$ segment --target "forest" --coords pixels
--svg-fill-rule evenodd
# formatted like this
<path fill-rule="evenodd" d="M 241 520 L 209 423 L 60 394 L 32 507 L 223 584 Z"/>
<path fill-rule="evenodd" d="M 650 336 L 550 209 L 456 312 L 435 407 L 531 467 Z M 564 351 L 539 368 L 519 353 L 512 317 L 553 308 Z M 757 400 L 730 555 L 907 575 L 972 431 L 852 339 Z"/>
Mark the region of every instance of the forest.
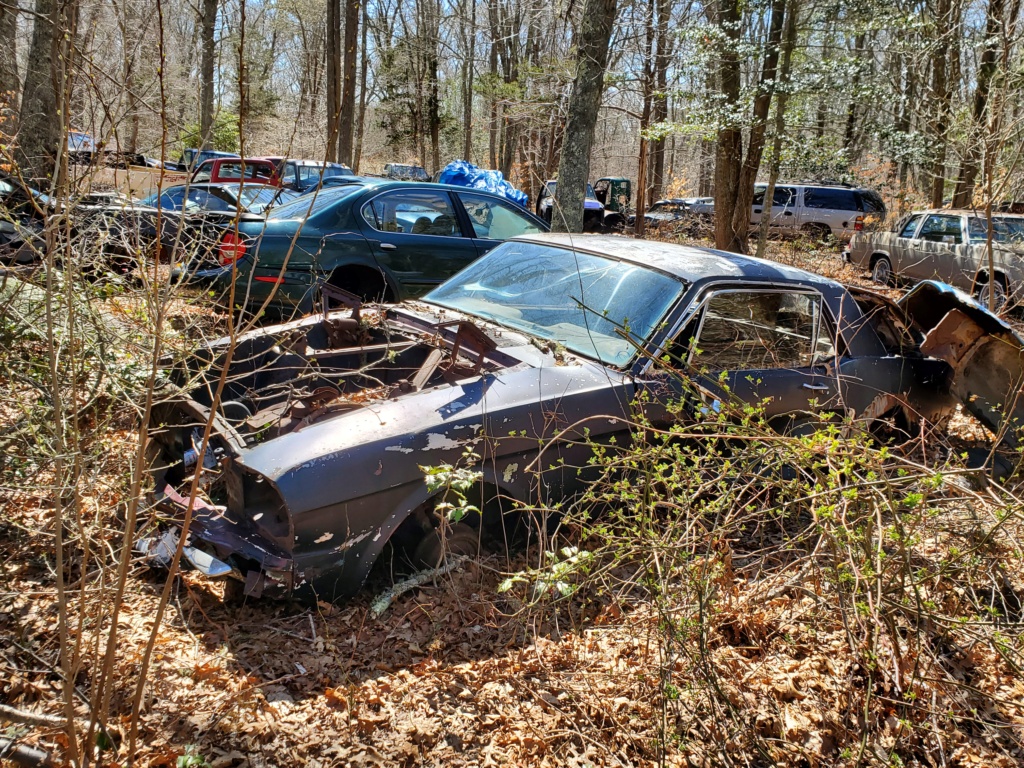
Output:
<path fill-rule="evenodd" d="M 267 768 L 274 766 L 1016 766 L 1024 764 L 1024 405 L 1024 30 L 1017 0 L 0 0 L 0 765 Z M 409 180 L 408 169 L 442 182 L 456 160 L 473 164 L 489 181 L 476 189 Z M 827 222 L 801 218 L 815 193 L 853 202 Z"/>

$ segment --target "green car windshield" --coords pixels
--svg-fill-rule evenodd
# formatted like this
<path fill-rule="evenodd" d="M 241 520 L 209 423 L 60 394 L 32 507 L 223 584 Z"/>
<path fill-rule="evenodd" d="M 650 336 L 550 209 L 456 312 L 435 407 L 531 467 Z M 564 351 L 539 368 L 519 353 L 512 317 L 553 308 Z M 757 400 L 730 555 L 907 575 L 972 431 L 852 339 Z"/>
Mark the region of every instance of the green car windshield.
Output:
<path fill-rule="evenodd" d="M 657 329 L 686 286 L 680 280 L 633 263 L 543 244 L 511 241 L 502 244 L 427 295 L 424 300 L 557 343 L 574 352 L 617 367 L 627 366 L 637 353 L 636 347 Z"/>
<path fill-rule="evenodd" d="M 316 214 L 332 206 L 340 201 L 365 189 L 362 185 L 352 185 L 337 187 L 325 188 L 316 193 L 312 192 L 297 198 L 288 203 L 273 208 L 267 215 L 267 220 L 278 220 L 303 219 Z"/>

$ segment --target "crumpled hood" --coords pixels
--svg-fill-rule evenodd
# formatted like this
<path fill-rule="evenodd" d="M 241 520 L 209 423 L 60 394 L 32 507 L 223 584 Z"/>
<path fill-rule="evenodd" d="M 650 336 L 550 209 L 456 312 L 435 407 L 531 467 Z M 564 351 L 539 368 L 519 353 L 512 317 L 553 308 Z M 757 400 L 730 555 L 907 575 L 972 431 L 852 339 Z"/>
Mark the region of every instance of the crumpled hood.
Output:
<path fill-rule="evenodd" d="M 294 514 L 380 491 L 382 484 L 393 487 L 422 478 L 421 465 L 456 464 L 466 448 L 476 444 L 483 435 L 507 439 L 510 429 L 501 411 L 520 405 L 532 404 L 542 419 L 542 403 L 555 401 L 571 393 L 603 390 L 611 394 L 607 370 L 587 360 L 559 366 L 550 353 L 542 353 L 531 345 L 530 349 L 542 358 L 529 364 L 378 402 L 319 421 L 241 452 L 239 462 L 275 483 Z M 536 435 L 529 435 L 535 445 Z"/>
<path fill-rule="evenodd" d="M 1021 442 L 1019 431 L 1024 425 L 1024 339 L 1009 325 L 960 290 L 936 281 L 926 281 L 917 285 L 898 302 L 912 321 L 921 328 L 931 328 L 920 347 L 923 353 L 946 361 L 954 370 L 952 390 L 962 402 L 964 407 L 992 431 L 1003 444 L 1015 450 Z"/>

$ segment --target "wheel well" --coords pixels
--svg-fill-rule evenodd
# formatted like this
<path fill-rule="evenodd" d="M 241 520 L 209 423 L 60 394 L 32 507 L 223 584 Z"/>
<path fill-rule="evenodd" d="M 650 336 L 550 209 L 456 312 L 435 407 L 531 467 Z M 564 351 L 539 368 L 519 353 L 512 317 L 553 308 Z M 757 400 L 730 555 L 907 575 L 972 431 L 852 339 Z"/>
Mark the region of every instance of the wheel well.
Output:
<path fill-rule="evenodd" d="M 478 483 L 465 493 L 467 503 L 483 511 L 483 515 L 471 511 L 460 521 L 482 532 L 483 544 L 496 551 L 515 549 L 523 546 L 529 536 L 530 521 L 526 513 L 512 508 L 515 502 L 497 486 L 488 482 Z M 446 498 L 443 491 L 428 498 L 405 518 L 392 533 L 386 544 L 386 548 L 391 550 L 391 556 L 399 562 L 408 562 L 409 556 L 421 539 L 441 523 L 436 506 Z"/>
<path fill-rule="evenodd" d="M 1008 288 L 1008 279 L 1004 273 L 997 271 L 995 273 L 996 280 L 1002 284 L 1004 288 Z M 979 271 L 977 278 L 977 283 L 981 285 L 987 284 L 989 279 L 987 271 Z"/>
<path fill-rule="evenodd" d="M 869 268 L 873 269 L 876 264 L 880 259 L 884 258 L 891 263 L 891 259 L 888 254 L 880 253 L 875 253 L 871 255 Z"/>
<path fill-rule="evenodd" d="M 393 302 L 396 298 L 395 292 L 384 273 L 380 270 L 361 265 L 348 265 L 335 268 L 328 279 L 328 284 L 355 294 L 366 300 Z"/>

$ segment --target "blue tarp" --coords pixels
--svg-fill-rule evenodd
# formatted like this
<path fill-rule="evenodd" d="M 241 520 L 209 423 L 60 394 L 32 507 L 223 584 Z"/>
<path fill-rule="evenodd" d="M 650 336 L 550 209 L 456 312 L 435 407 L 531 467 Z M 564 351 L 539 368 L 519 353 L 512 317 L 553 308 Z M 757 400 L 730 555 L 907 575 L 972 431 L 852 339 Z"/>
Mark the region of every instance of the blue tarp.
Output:
<path fill-rule="evenodd" d="M 522 207 L 526 208 L 528 201 L 528 194 L 516 189 L 505 179 L 500 171 L 492 170 L 483 170 L 471 163 L 461 160 L 457 160 L 448 164 L 439 175 L 438 182 L 484 190 L 501 196 L 516 203 Z"/>

